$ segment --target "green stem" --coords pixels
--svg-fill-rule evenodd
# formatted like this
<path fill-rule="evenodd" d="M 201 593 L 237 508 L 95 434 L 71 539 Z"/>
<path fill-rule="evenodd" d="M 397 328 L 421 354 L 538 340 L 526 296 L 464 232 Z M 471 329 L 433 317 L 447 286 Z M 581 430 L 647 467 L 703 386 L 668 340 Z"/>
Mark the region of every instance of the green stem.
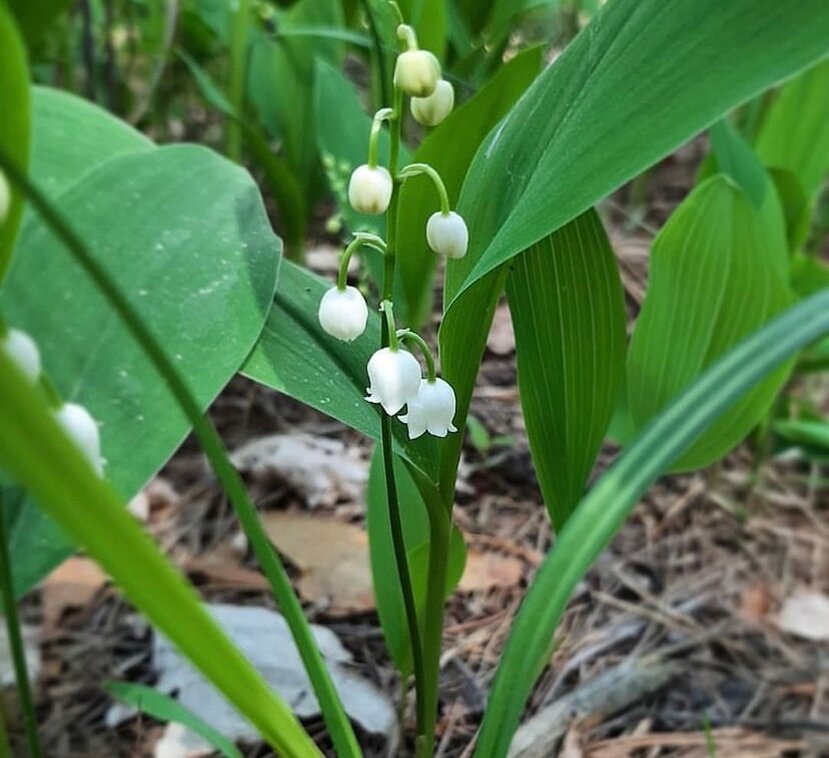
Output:
<path fill-rule="evenodd" d="M 384 300 L 381 304 L 380 309 L 384 316 L 384 333 L 389 336 L 383 341 L 389 343 L 385 346 L 396 352 L 399 348 L 397 332 L 393 314 L 393 303 L 389 300 Z"/>
<path fill-rule="evenodd" d="M 337 282 L 337 286 L 340 291 L 346 290 L 348 269 L 351 258 L 356 251 L 362 247 L 370 247 L 384 254 L 386 250 L 385 242 L 379 237 L 371 233 L 359 232 L 354 234 L 355 239 L 349 244 L 344 252 L 339 266 Z"/>
<path fill-rule="evenodd" d="M 424 710 L 427 700 L 424 690 L 425 676 L 422 641 L 417 616 L 417 609 L 405 541 L 394 469 L 394 454 L 392 436 L 392 418 L 387 414 L 381 413 L 381 440 L 390 524 L 394 555 L 399 578 L 411 647 L 415 680 L 417 724 L 419 738 L 429 717 Z M 383 300 L 390 302 L 393 297 L 395 265 L 397 249 L 400 181 L 395 177 L 393 191 L 387 217 L 387 246 L 383 284 Z M 394 117 L 392 122 L 390 152 L 390 172 L 396 176 L 399 160 L 402 125 L 403 94 L 395 87 Z M 393 320 L 389 323 L 388 314 L 381 326 L 381 347 L 389 347 L 396 338 Z"/>
<path fill-rule="evenodd" d="M 106 298 L 164 379 L 190 423 L 223 488 L 236 512 L 239 520 L 290 628 L 320 704 L 325 721 L 338 754 L 344 757 L 360 757 L 360 749 L 353 731 L 283 565 L 259 522 L 255 508 L 238 473 L 230 462 L 222 441 L 211 421 L 204 415 L 186 383 L 160 343 L 108 273 L 91 254 L 84 243 L 45 197 L 16 166 L 0 147 L 0 166 L 23 193 Z"/>
<path fill-rule="evenodd" d="M 401 171 L 399 176 L 403 180 L 420 175 L 425 175 L 429 177 L 435 186 L 439 196 L 441 212 L 446 216 L 450 213 L 451 207 L 447 190 L 443 181 L 439 174 L 434 168 L 427 164 L 421 163 L 415 163 L 407 166 Z"/>
<path fill-rule="evenodd" d="M 393 117 L 395 112 L 390 108 L 383 108 L 376 113 L 373 120 L 370 136 L 368 158 L 368 166 L 371 168 L 376 168 L 378 162 L 379 140 L 383 122 Z"/>
<path fill-rule="evenodd" d="M 368 22 L 373 45 L 373 50 L 376 61 L 377 74 L 379 81 L 379 94 L 381 103 L 386 103 L 391 102 L 392 97 L 391 84 L 391 79 L 388 72 L 388 63 L 381 36 L 378 24 L 373 12 L 371 5 L 371 0 L 361 0 L 362 5 Z"/>
<path fill-rule="evenodd" d="M 409 329 L 402 329 L 397 331 L 397 337 L 402 340 L 407 340 L 416 344 L 420 349 L 426 361 L 427 367 L 427 378 L 430 383 L 436 382 L 436 371 L 434 357 L 429 346 L 423 338 L 415 332 Z"/>
<path fill-rule="evenodd" d="M 247 48 L 251 7 L 251 0 L 235 0 L 238 4 L 232 23 L 232 32 L 230 54 L 229 82 L 228 91 L 230 102 L 241 120 L 244 114 L 246 73 L 247 65 Z M 226 147 L 228 157 L 236 162 L 241 162 L 242 144 L 241 126 L 232 119 L 226 119 Z"/>
<path fill-rule="evenodd" d="M 16 682 L 24 718 L 28 749 L 30 758 L 40 758 L 42 754 L 37 729 L 37 721 L 29 677 L 16 602 L 5 520 L 5 511 L 0 497 L 0 586 L 9 644 L 11 650 Z"/>

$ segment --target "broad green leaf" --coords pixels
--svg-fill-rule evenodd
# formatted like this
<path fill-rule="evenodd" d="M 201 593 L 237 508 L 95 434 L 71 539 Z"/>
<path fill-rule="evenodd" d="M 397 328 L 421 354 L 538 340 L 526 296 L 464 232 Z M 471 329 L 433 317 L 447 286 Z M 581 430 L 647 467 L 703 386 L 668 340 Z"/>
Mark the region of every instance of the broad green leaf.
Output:
<path fill-rule="evenodd" d="M 243 758 L 242 754 L 232 741 L 222 735 L 175 699 L 149 686 L 128 682 L 109 681 L 104 685 L 104 689 L 111 695 L 125 704 L 133 706 L 141 712 L 161 721 L 181 724 L 201 737 L 226 758 Z"/>
<path fill-rule="evenodd" d="M 368 380 L 366 369 L 369 358 L 380 346 L 380 320 L 378 314 L 371 312 L 366 332 L 353 343 L 345 343 L 325 334 L 319 325 L 317 315 L 320 300 L 325 291 L 334 285 L 289 262 L 282 265 L 275 301 L 261 337 L 242 370 L 245 375 L 304 403 L 377 440 L 380 436 L 380 412 L 377 406 L 364 401 Z M 395 421 L 393 428 L 398 452 L 430 478 L 434 476 L 437 453 L 433 440 L 425 436 L 413 442 L 409 442 L 405 424 Z"/>
<path fill-rule="evenodd" d="M 792 286 L 796 294 L 801 297 L 806 297 L 825 288 L 829 288 L 829 264 L 817 259 L 799 253 L 792 260 L 791 266 L 792 280 Z"/>
<path fill-rule="evenodd" d="M 714 364 L 654 419 L 577 507 L 535 577 L 513 625 L 497 671 L 475 752 L 477 758 L 502 758 L 507 752 L 522 712 L 539 674 L 549 661 L 553 636 L 574 588 L 613 537 L 646 490 L 686 452 L 702 432 L 768 374 L 777 370 L 799 350 L 829 330 L 829 290 L 793 307 L 756 331 Z"/>
<path fill-rule="evenodd" d="M 789 245 L 790 252 L 798 251 L 804 244 L 808 238 L 811 224 L 811 202 L 805 193 L 798 179 L 788 169 L 770 168 L 768 172 L 774 184 L 783 213 L 786 227 L 786 234 Z"/>
<path fill-rule="evenodd" d="M 631 415 L 640 429 L 723 353 L 792 302 L 788 281 L 788 248 L 776 193 L 768 191 L 762 210 L 756 210 L 744 193 L 721 174 L 704 182 L 683 202 L 653 242 L 647 294 L 635 328 L 628 355 L 627 385 Z M 757 385 L 704 433 L 676 464 L 678 471 L 704 467 L 729 451 L 759 422 L 788 376 L 790 366 L 783 366 Z"/>
<path fill-rule="evenodd" d="M 615 257 L 596 211 L 590 211 L 518 257 L 507 280 L 507 291 L 515 334 L 520 396 L 533 460 L 544 499 L 556 530 L 560 530 L 583 494 L 584 489 L 610 421 L 623 377 L 626 343 L 626 315 L 623 292 Z"/>
<path fill-rule="evenodd" d="M 561 227 L 737 105 L 829 54 L 829 6 L 822 0 L 804 0 L 795 7 L 768 0 L 611 0 L 534 84 L 480 148 L 467 176 L 459 205 L 471 231 L 468 257 L 448 265 L 444 301 L 448 304 L 441 331 L 441 354 L 443 371 L 458 393 L 459 420 L 464 418 L 491 320 L 505 275 L 501 265 Z M 460 449 L 455 440 L 446 445 L 441 477 L 445 488 L 452 483 Z"/>
<path fill-rule="evenodd" d="M 164 336 L 166 349 L 174 356 L 199 402 L 206 408 L 237 370 L 259 336 L 271 303 L 280 256 L 280 243 L 271 231 L 256 185 L 246 172 L 205 149 L 193 146 L 175 146 L 122 155 L 105 163 L 54 200 L 129 297 L 156 334 Z M 13 267 L 0 301 L 8 322 L 31 333 L 40 345 L 46 370 L 64 399 L 85 403 L 100 423 L 108 476 L 124 498 L 130 497 L 159 469 L 185 437 L 190 427 L 169 391 L 107 302 L 38 218 L 32 214 L 23 226 Z M 16 516 L 10 537 L 18 590 L 30 587 L 72 550 L 59 529 L 28 504 Z"/>
<path fill-rule="evenodd" d="M 509 35 L 517 18 L 525 13 L 542 8 L 555 9 L 559 4 L 561 0 L 496 0 L 493 6 L 491 15 L 483 34 L 489 45 L 497 47 L 504 43 Z"/>
<path fill-rule="evenodd" d="M 497 73 L 478 94 L 455 111 L 438 127 L 427 136 L 412 157 L 411 162 L 428 163 L 440 173 L 452 204 L 457 203 L 463 181 L 476 150 L 486 135 L 504 116 L 541 70 L 543 49 L 536 47 L 520 53 Z M 405 298 L 406 311 L 415 327 L 422 325 L 430 314 L 434 289 L 433 278 L 437 257 L 426 243 L 425 228 L 430 215 L 438 210 L 438 199 L 432 185 L 425 180 L 409 181 L 402 186 L 400 203 L 403 210 L 399 218 L 399 240 L 398 273 L 401 291 Z"/>
<path fill-rule="evenodd" d="M 6 6 L 0 1 L 0 99 L 4 103 L 3 113 L 0 117 L 0 147 L 24 170 L 29 163 L 30 124 L 29 75 L 25 49 L 12 16 Z M 10 189 L 10 201 L 6 217 L 0 220 L 0 287 L 3 282 L 11 260 L 12 252 L 19 228 L 24 206 L 23 198 L 0 172 L 0 181 L 4 183 L 3 192 Z"/>
<path fill-rule="evenodd" d="M 50 198 L 56 197 L 107 161 L 116 156 L 155 149 L 154 143 L 127 124 L 85 100 L 63 91 L 45 87 L 32 87 L 33 149 L 31 171 L 33 177 Z"/>
<path fill-rule="evenodd" d="M 389 653 L 404 677 L 412 673 L 412 660 L 403 600 L 394 555 L 389 518 L 382 453 L 378 446 L 372 459 L 366 496 L 367 526 L 374 591 L 378 613 Z M 395 455 L 395 474 L 405 540 L 417 605 L 421 612 L 425 601 L 430 535 L 427 509 L 419 490 L 401 459 Z M 460 579 L 465 565 L 466 551 L 463 535 L 454 528 L 449 548 L 446 596 L 453 591 Z"/>
<path fill-rule="evenodd" d="M 780 437 L 790 443 L 805 448 L 809 453 L 825 458 L 829 455 L 829 422 L 821 420 L 798 420 L 794 421 L 778 420 L 773 423 L 773 430 Z"/>
<path fill-rule="evenodd" d="M 0 350 L 0 468 L 33 496 L 48 517 L 61 525 L 71 540 L 86 551 L 111 576 L 126 596 L 259 731 L 281 756 L 299 758 L 321 755 L 285 703 L 279 698 L 210 616 L 180 572 L 172 566 L 127 509 L 112 487 L 94 474 L 85 457 L 59 427 L 42 391 L 31 386 L 11 361 Z"/>
<path fill-rule="evenodd" d="M 784 87 L 770 109 L 763 123 L 757 141 L 757 151 L 764 162 L 771 167 L 788 169 L 799 179 L 807 196 L 811 200 L 815 195 L 829 170 L 829 62 L 824 62 L 791 81 Z"/>
<path fill-rule="evenodd" d="M 70 8 L 73 0 L 37 0 L 37 2 L 30 2 L 30 0 L 6 0 L 10 9 L 15 16 L 22 35 L 30 49 L 37 46 L 42 40 L 45 33 L 58 16 Z"/>
<path fill-rule="evenodd" d="M 446 0 L 400 0 L 399 4 L 406 22 L 414 27 L 417 34 L 419 46 L 430 51 L 442 60 L 446 52 L 447 18 Z"/>

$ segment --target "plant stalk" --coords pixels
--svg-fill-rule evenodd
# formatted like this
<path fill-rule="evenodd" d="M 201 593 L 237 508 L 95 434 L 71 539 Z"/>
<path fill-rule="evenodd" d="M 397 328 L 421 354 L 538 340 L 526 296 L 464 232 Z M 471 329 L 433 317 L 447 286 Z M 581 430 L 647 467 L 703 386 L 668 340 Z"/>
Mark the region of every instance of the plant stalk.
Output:
<path fill-rule="evenodd" d="M 14 589 L 3 503 L 0 496 L 0 592 L 2 599 L 8 639 L 12 657 L 17 687 L 23 713 L 28 750 L 30 758 L 41 758 L 42 754 L 37 729 L 37 721 L 26 659 Z"/>
<path fill-rule="evenodd" d="M 394 470 L 394 456 L 392 430 L 393 419 L 386 413 L 381 413 L 381 440 L 390 524 L 395 560 L 400 583 L 412 653 L 415 682 L 418 741 L 428 717 L 423 708 L 426 702 L 425 691 L 425 673 L 421 635 L 417 615 L 417 608 L 406 547 Z M 403 94 L 395 87 L 394 117 L 390 122 L 391 129 L 389 170 L 394 178 L 394 186 L 387 216 L 387 241 L 383 285 L 383 301 L 391 301 L 393 296 L 395 265 L 397 250 L 398 218 L 401 181 L 397 177 L 402 129 Z M 388 320 L 384 318 L 381 330 L 381 347 L 390 347 L 393 338 L 388 325 Z"/>
<path fill-rule="evenodd" d="M 202 413 L 188 386 L 160 343 L 112 278 L 90 253 L 85 244 L 47 199 L 17 167 L 0 147 L 0 166 L 9 178 L 21 191 L 107 299 L 161 375 L 191 424 L 198 439 L 239 519 L 288 624 L 319 701 L 325 722 L 339 757 L 356 758 L 362 754 L 352 728 L 292 587 L 287 572 L 264 531 L 242 480 L 230 461 L 221 439 L 209 418 Z"/>
<path fill-rule="evenodd" d="M 251 7 L 251 0 L 236 0 L 237 6 L 232 21 L 232 35 L 231 40 L 228 94 L 232 107 L 240 119 L 244 119 L 245 90 L 247 67 L 247 48 Z M 233 118 L 227 118 L 226 123 L 226 144 L 227 156 L 237 163 L 241 162 L 242 152 L 242 131 L 240 126 Z"/>

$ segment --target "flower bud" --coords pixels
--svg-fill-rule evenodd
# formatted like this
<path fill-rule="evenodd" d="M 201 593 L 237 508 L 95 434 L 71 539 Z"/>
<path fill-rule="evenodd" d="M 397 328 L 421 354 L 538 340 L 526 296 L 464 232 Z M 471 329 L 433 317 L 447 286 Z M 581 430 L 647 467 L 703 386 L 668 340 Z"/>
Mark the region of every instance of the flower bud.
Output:
<path fill-rule="evenodd" d="M 392 416 L 399 412 L 405 405 L 417 396 L 422 375 L 420 366 L 416 358 L 410 353 L 404 350 L 393 351 L 389 348 L 383 348 L 372 354 L 367 367 L 370 383 L 366 399 L 368 402 L 381 404 L 387 414 Z"/>
<path fill-rule="evenodd" d="M 362 294 L 355 287 L 347 286 L 343 291 L 334 286 L 326 292 L 321 300 L 318 315 L 320 325 L 327 334 L 346 342 L 350 342 L 361 336 L 365 331 L 368 315 L 368 307 Z"/>
<path fill-rule="evenodd" d="M 1 228 L 6 219 L 11 205 L 11 190 L 4 173 L 0 169 L 0 226 Z"/>
<path fill-rule="evenodd" d="M 97 474 L 102 477 L 104 462 L 101 456 L 99 427 L 96 422 L 87 410 L 83 406 L 73 403 L 65 403 L 56 413 L 57 420 L 64 430 L 73 440 L 78 448 L 88 460 Z"/>
<path fill-rule="evenodd" d="M 422 98 L 416 97 L 411 98 L 411 112 L 416 121 L 423 125 L 433 127 L 441 123 L 453 110 L 455 97 L 453 86 L 447 81 L 442 79 L 437 82 L 435 90 L 430 96 Z"/>
<path fill-rule="evenodd" d="M 433 251 L 449 258 L 458 259 L 462 258 L 466 255 L 468 246 L 468 229 L 462 217 L 453 210 L 445 214 L 440 211 L 432 215 L 428 221 L 426 233 L 428 244 Z"/>
<path fill-rule="evenodd" d="M 369 215 L 379 215 L 385 213 L 389 206 L 393 189 L 393 182 L 389 171 L 383 167 L 372 167 L 366 164 L 359 167 L 353 172 L 349 183 L 348 194 L 350 204 L 357 212 Z"/>
<path fill-rule="evenodd" d="M 2 340 L 2 348 L 29 380 L 34 384 L 39 380 L 42 368 L 40 355 L 36 343 L 28 334 L 16 329 L 10 329 Z"/>
<path fill-rule="evenodd" d="M 408 403 L 408 414 L 399 418 L 408 426 L 409 439 L 416 439 L 427 431 L 431 434 L 438 437 L 446 437 L 448 433 L 458 431 L 453 424 L 456 407 L 456 399 L 453 387 L 442 379 L 437 378 L 433 383 L 425 379 L 421 380 L 419 390 L 416 398 Z"/>
<path fill-rule="evenodd" d="M 394 84 L 404 93 L 412 97 L 425 98 L 433 94 L 441 74 L 440 64 L 433 54 L 424 50 L 410 50 L 400 54 L 397 59 L 394 75 Z"/>

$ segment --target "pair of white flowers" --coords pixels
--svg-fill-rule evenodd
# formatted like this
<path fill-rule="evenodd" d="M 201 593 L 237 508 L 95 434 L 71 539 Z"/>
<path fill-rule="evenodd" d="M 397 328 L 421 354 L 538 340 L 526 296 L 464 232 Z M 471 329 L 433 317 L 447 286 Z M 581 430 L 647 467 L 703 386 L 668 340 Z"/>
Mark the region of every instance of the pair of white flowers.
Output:
<path fill-rule="evenodd" d="M 84 407 L 75 403 L 64 403 L 54 411 L 56 420 L 87 460 L 98 475 L 103 477 L 104 461 L 101 454 L 100 432 L 96 421 Z M 25 332 L 10 328 L 0 340 L 0 347 L 17 366 L 27 379 L 33 384 L 40 381 L 42 370 L 41 357 L 35 341 Z"/>

